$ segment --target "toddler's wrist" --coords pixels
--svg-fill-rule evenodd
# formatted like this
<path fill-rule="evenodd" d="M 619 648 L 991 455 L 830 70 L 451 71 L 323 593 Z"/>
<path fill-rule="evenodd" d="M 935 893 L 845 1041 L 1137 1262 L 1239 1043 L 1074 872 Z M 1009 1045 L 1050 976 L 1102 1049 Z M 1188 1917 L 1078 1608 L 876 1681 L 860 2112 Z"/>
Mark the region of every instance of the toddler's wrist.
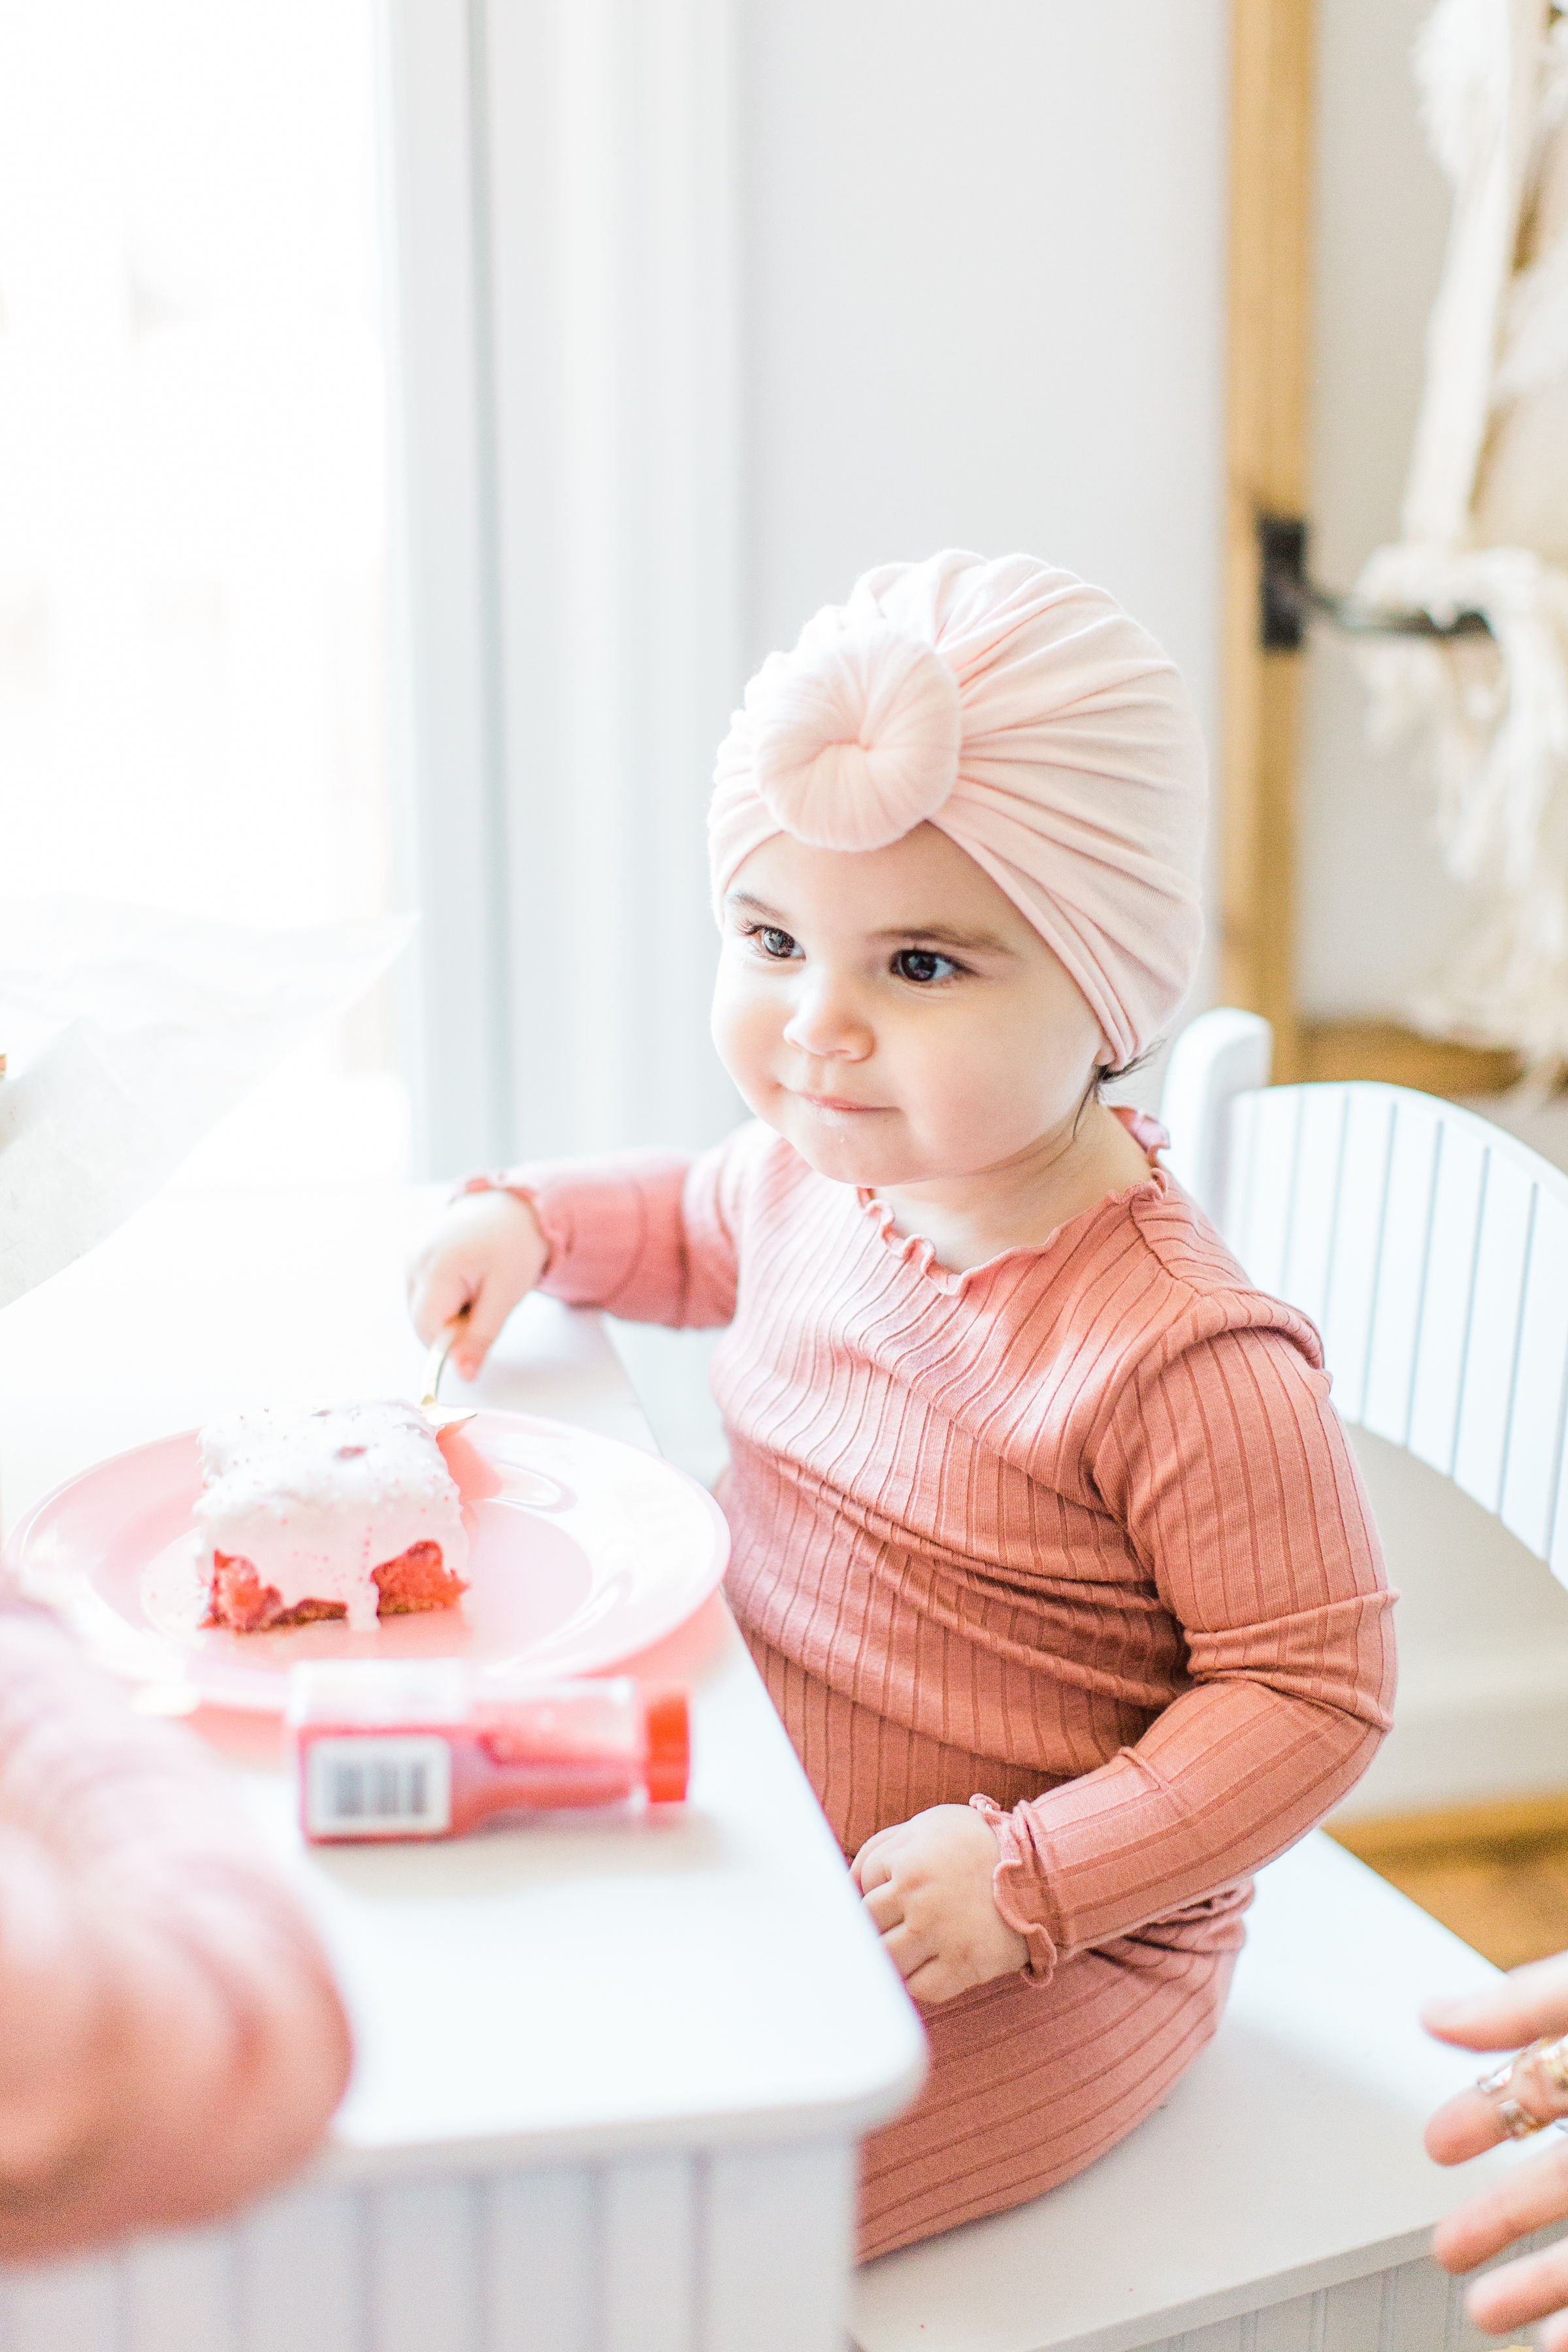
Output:
<path fill-rule="evenodd" d="M 510 1182 L 504 1172 L 485 1171 L 468 1176 L 448 1197 L 448 1208 L 474 1196 L 489 1195 L 514 1207 L 525 1222 L 536 1244 L 542 1260 L 532 1280 L 536 1283 L 548 1272 L 552 1248 L 535 1196 L 529 1188 Z"/>
<path fill-rule="evenodd" d="M 1023 1850 L 1023 1843 L 1011 1815 L 986 1794 L 973 1794 L 968 1802 L 993 1832 L 998 1857 L 992 1879 L 992 1898 L 1005 1925 L 1022 1938 L 1028 1953 L 1023 1972 L 1030 1982 L 1043 1985 L 1050 1981 L 1058 1963 L 1058 1945 L 1028 1898 L 1037 1888 L 1035 1875 Z"/>

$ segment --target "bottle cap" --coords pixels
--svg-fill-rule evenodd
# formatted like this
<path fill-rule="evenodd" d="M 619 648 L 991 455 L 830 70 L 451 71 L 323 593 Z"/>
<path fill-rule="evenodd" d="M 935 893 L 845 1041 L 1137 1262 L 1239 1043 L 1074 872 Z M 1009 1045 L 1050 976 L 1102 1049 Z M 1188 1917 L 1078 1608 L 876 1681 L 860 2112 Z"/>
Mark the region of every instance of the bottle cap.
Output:
<path fill-rule="evenodd" d="M 647 1790 L 650 1802 L 682 1802 L 687 1796 L 689 1765 L 689 1730 L 688 1699 L 684 1690 L 667 1690 L 649 1693 L 646 1704 L 647 1744 Z"/>

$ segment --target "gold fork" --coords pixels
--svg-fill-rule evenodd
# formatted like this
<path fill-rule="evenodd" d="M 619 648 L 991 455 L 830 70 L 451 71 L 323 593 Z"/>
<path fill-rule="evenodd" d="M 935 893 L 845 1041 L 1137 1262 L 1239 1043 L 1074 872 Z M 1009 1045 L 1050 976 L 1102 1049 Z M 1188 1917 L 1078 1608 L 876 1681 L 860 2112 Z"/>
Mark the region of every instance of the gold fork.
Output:
<path fill-rule="evenodd" d="M 478 1409 L 438 1404 L 437 1391 L 450 1352 L 468 1318 L 469 1308 L 466 1307 L 445 1326 L 428 1350 L 425 1365 L 420 1409 L 437 1430 L 458 1426 L 474 1416 Z"/>

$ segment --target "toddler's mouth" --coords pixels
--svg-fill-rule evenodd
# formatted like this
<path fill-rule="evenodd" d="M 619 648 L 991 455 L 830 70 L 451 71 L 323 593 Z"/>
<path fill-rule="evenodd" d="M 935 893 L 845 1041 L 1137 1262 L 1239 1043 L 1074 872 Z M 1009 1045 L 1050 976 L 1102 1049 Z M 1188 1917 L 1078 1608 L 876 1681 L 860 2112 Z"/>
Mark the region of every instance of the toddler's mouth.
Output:
<path fill-rule="evenodd" d="M 794 1093 L 795 1098 L 814 1110 L 826 1114 L 874 1114 L 883 1110 L 888 1107 L 861 1103 L 844 1098 L 816 1095 L 800 1090 L 786 1090 Z"/>

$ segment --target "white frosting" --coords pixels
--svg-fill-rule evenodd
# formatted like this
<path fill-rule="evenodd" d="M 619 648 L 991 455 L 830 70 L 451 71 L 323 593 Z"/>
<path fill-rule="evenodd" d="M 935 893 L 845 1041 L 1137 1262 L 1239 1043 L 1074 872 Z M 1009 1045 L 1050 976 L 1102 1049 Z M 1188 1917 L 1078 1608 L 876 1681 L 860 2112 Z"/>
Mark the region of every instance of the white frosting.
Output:
<path fill-rule="evenodd" d="M 457 1487 L 428 1421 L 411 1404 L 389 1402 L 340 1405 L 310 1411 L 260 1408 L 210 1424 L 199 1433 L 204 1486 L 194 1513 L 204 1552 L 239 1556 L 252 1562 L 262 1587 L 275 1587 L 287 1609 L 308 1599 L 344 1602 L 351 1630 L 375 1630 L 378 1595 L 371 1572 L 420 1541 L 438 1544 L 446 1570 L 461 1577 L 469 1549 Z"/>

